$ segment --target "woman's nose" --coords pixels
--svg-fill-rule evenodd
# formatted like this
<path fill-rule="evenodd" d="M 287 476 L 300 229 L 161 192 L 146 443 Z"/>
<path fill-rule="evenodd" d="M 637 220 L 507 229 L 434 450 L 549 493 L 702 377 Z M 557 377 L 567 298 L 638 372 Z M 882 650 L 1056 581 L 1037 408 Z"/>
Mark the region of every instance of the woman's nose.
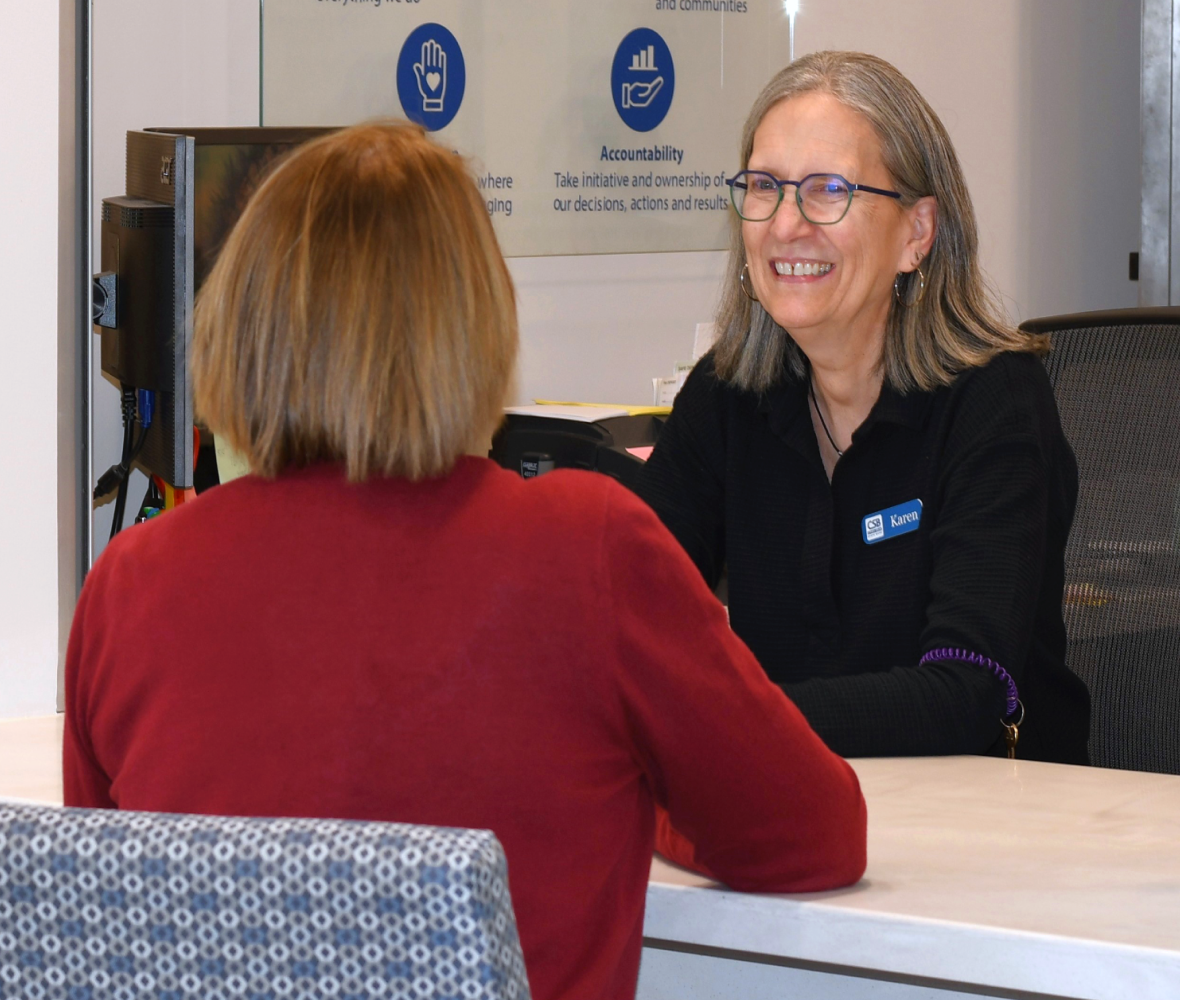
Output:
<path fill-rule="evenodd" d="M 791 188 L 784 192 L 784 197 L 773 217 L 770 221 L 773 236 L 778 240 L 785 241 L 806 233 L 814 226 L 803 215 Z"/>

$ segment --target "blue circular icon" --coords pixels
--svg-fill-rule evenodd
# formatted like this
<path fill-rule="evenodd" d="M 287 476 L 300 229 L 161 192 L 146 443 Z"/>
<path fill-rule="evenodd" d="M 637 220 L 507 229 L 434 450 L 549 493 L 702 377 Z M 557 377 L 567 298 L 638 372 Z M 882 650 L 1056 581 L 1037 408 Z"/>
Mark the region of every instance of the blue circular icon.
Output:
<path fill-rule="evenodd" d="M 454 35 L 445 27 L 436 23 L 425 23 L 411 32 L 402 47 L 398 60 L 396 78 L 399 99 L 406 117 L 432 131 L 442 129 L 452 121 L 462 102 L 465 89 L 465 65 L 461 49 Z"/>
<path fill-rule="evenodd" d="M 652 130 L 662 122 L 670 108 L 674 92 L 675 76 L 671 52 L 661 36 L 654 30 L 647 28 L 637 28 L 625 36 L 615 53 L 611 75 L 612 96 L 618 113 L 625 124 L 635 131 L 644 132 Z"/>

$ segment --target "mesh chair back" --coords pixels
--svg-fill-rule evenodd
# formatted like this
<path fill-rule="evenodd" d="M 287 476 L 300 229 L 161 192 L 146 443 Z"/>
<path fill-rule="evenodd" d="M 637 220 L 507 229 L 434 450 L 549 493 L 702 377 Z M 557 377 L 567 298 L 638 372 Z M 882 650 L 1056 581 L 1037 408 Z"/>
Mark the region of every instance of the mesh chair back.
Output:
<path fill-rule="evenodd" d="M 1068 664 L 1090 687 L 1092 702 L 1090 753 L 1094 765 L 1180 774 L 1180 309 L 1134 310 L 1057 317 L 1025 323 L 1023 329 L 1051 333 L 1053 349 L 1046 362 L 1066 434 L 1079 464 L 1079 503 L 1067 548 L 1064 614 L 1069 639 Z"/>
<path fill-rule="evenodd" d="M 508 890 L 506 863 L 500 845 L 490 832 L 338 820 L 226 818 L 0 804 L 0 990 L 4 996 L 35 998 L 243 998 L 302 997 L 527 1000 L 530 996 Z"/>

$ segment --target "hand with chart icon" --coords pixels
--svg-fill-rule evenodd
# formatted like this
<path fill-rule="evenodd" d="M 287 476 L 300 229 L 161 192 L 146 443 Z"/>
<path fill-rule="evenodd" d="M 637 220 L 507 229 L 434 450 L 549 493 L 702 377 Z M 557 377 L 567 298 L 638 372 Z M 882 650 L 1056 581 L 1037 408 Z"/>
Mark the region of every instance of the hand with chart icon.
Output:
<path fill-rule="evenodd" d="M 639 28 L 630 32 L 619 45 L 613 61 L 611 79 L 612 96 L 618 113 L 626 125 L 635 131 L 644 132 L 652 130 L 663 121 L 671 105 L 675 78 L 671 52 L 661 36 L 652 29 Z"/>
<path fill-rule="evenodd" d="M 435 23 L 425 23 L 413 30 L 403 43 L 398 59 L 396 80 L 399 99 L 407 118 L 424 126 L 427 130 L 435 131 L 448 125 L 458 111 L 465 92 L 465 62 L 457 39 L 445 26 Z"/>
<path fill-rule="evenodd" d="M 633 107 L 640 108 L 647 107 L 659 91 L 663 84 L 663 77 L 657 77 L 656 79 L 646 84 L 638 82 L 629 84 L 623 84 L 622 92 L 623 108 L 629 108 Z"/>
<path fill-rule="evenodd" d="M 662 87 L 664 81 L 662 76 L 657 76 L 648 82 L 638 81 L 622 84 L 622 100 L 624 108 L 636 107 L 640 108 L 647 107 Z M 632 56 L 629 71 L 637 73 L 658 73 L 655 57 L 655 44 L 649 44 L 646 48 Z"/>

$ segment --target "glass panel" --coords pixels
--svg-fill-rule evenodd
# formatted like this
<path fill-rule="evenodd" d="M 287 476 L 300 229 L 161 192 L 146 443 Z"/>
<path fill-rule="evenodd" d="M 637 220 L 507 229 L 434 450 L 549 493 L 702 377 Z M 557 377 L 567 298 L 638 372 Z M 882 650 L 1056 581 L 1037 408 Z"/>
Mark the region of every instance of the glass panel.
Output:
<path fill-rule="evenodd" d="M 262 8 L 262 122 L 267 125 L 344 125 L 377 116 L 411 117 L 429 127 L 440 141 L 470 157 L 505 252 L 508 256 L 723 249 L 729 246 L 730 200 L 723 180 L 737 170 L 740 128 L 753 99 L 767 79 L 787 61 L 790 25 L 781 3 L 752 0 L 537 0 L 525 3 L 461 0 L 266 0 Z"/>

